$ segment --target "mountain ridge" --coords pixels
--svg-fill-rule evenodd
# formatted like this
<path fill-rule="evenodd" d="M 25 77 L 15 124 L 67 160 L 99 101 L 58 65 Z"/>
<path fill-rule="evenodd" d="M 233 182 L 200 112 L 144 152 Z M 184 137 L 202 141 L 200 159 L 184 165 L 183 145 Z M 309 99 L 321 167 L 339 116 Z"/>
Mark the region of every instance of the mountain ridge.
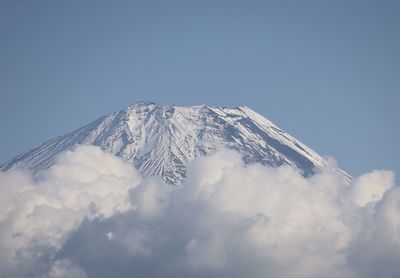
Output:
<path fill-rule="evenodd" d="M 194 158 L 211 153 L 222 147 L 238 151 L 246 163 L 259 163 L 276 167 L 282 165 L 292 165 L 301 171 L 305 176 L 309 176 L 328 166 L 328 162 L 321 156 L 292 136 L 282 130 L 269 120 L 245 105 L 233 108 L 207 105 L 187 106 L 170 105 L 164 106 L 151 102 L 142 102 L 134 104 L 124 109 L 104 116 L 74 131 L 52 139 L 39 146 L 12 159 L 3 164 L 0 169 L 4 171 L 16 168 L 27 168 L 36 173 L 52 166 L 57 155 L 78 145 L 83 144 L 98 146 L 105 151 L 112 153 L 133 165 L 145 176 L 161 176 L 166 182 L 177 185 L 185 178 L 187 169 L 190 163 Z M 349 175 L 339 169 L 337 170 L 350 179 Z"/>

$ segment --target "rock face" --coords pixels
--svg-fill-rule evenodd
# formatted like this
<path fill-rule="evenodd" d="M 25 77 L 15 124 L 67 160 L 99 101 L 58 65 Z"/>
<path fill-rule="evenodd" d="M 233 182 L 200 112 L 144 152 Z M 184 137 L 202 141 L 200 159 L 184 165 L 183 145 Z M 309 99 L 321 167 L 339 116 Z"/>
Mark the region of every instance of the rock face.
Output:
<path fill-rule="evenodd" d="M 35 172 L 48 168 L 53 164 L 57 155 L 71 149 L 80 144 L 96 145 L 105 151 L 112 153 L 133 164 L 144 175 L 157 175 L 162 177 L 165 181 L 176 185 L 180 184 L 185 177 L 188 166 L 193 159 L 199 156 L 208 154 L 220 148 L 227 148 L 236 150 L 241 153 L 246 164 L 256 162 L 272 166 L 291 165 L 302 171 L 305 176 L 309 176 L 329 164 L 322 157 L 290 135 L 280 129 L 267 119 L 246 106 L 234 108 L 204 106 L 163 106 L 147 102 L 141 102 L 133 105 L 124 110 L 105 116 L 71 133 L 55 138 L 32 150 L 20 155 L 1 166 L 2 171 L 18 167 L 27 168 Z M 350 179 L 349 175 L 338 169 L 345 176 Z"/>

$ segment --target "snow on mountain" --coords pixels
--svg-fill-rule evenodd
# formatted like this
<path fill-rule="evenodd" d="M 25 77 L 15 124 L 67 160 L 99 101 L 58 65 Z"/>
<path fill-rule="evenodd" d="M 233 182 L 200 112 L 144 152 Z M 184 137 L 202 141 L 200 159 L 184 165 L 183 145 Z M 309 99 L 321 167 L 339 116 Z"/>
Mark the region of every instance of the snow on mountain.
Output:
<path fill-rule="evenodd" d="M 246 106 L 233 108 L 206 106 L 163 106 L 148 102 L 139 102 L 125 109 L 103 117 L 71 133 L 55 138 L 32 150 L 20 155 L 1 166 L 2 171 L 19 167 L 30 169 L 35 172 L 48 168 L 53 164 L 57 155 L 71 149 L 80 144 L 88 144 L 98 146 L 105 151 L 112 153 L 133 164 L 144 175 L 160 175 L 166 182 L 178 185 L 184 179 L 188 166 L 193 159 L 199 156 L 208 154 L 223 147 L 236 150 L 241 153 L 246 164 L 256 162 L 272 166 L 291 165 L 302 171 L 305 176 L 309 176 L 328 165 L 327 161 L 315 152 L 279 128 L 267 119 Z M 338 169 L 347 179 L 351 177 Z"/>

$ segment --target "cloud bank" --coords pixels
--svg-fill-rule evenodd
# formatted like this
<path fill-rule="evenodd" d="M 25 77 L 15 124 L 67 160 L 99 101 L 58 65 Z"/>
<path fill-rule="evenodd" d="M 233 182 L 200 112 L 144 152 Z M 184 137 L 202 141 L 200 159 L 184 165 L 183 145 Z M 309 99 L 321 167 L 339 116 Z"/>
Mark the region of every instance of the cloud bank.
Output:
<path fill-rule="evenodd" d="M 16 170 L 0 173 L 0 277 L 222 277 L 400 277 L 400 188 L 396 185 L 391 171 L 375 171 L 362 175 L 349 184 L 329 169 L 308 179 L 291 167 L 272 168 L 260 165 L 245 165 L 237 152 L 221 151 L 210 156 L 199 158 L 192 163 L 185 181 L 179 188 L 164 184 L 158 177 L 143 178 L 133 167 L 93 146 L 83 146 L 59 156 L 55 166 L 35 177 L 26 172 Z"/>

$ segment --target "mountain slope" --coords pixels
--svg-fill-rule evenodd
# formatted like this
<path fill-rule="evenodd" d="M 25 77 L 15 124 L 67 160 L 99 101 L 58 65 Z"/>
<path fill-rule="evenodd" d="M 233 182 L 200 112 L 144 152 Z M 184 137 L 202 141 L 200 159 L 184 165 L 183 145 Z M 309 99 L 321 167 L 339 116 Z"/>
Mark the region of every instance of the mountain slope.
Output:
<path fill-rule="evenodd" d="M 308 177 L 328 164 L 322 157 L 290 135 L 280 129 L 264 117 L 247 107 L 229 108 L 205 106 L 162 106 L 147 102 L 141 102 L 133 105 L 124 110 L 105 116 L 73 132 L 53 139 L 30 151 L 20 155 L 4 164 L 1 169 L 6 170 L 18 167 L 27 168 L 37 172 L 51 166 L 58 154 L 71 149 L 80 144 L 87 144 L 99 146 L 104 150 L 112 153 L 135 165 L 137 169 L 145 175 L 159 175 L 167 182 L 179 185 L 185 176 L 188 165 L 196 157 L 210 153 L 220 148 L 224 147 L 240 151 L 246 164 L 256 162 L 273 166 L 286 165 L 292 165 L 302 171 Z"/>

